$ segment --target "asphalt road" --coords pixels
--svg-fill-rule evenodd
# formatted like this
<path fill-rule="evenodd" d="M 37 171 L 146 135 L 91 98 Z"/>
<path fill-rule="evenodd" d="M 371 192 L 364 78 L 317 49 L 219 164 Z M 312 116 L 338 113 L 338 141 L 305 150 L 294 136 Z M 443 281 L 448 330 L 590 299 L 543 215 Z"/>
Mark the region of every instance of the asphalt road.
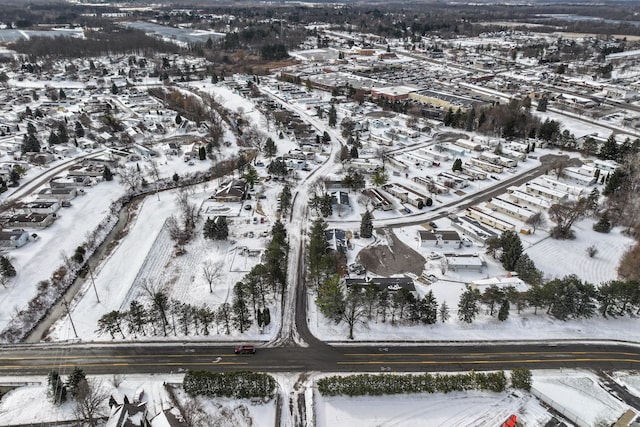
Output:
<path fill-rule="evenodd" d="M 456 345 L 400 346 L 396 343 L 388 345 L 331 347 L 326 345 L 314 345 L 307 347 L 258 348 L 255 355 L 234 355 L 232 346 L 219 346 L 188 344 L 145 344 L 81 345 L 30 346 L 6 348 L 0 353 L 0 375 L 44 375 L 53 369 L 66 374 L 77 366 L 89 374 L 131 374 L 135 373 L 166 374 L 183 372 L 189 369 L 203 369 L 215 371 L 246 370 L 269 372 L 315 371 L 330 372 L 426 372 L 512 369 L 518 366 L 538 369 L 587 368 L 606 370 L 634 370 L 640 368 L 640 348 L 633 346 L 594 343 L 540 344 L 460 344 Z"/>

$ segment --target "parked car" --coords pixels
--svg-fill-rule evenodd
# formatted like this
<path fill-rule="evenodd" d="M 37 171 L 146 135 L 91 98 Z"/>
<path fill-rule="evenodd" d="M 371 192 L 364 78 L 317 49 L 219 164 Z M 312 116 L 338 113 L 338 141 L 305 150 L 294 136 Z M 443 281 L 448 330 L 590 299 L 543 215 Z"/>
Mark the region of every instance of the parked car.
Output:
<path fill-rule="evenodd" d="M 436 223 L 432 221 L 433 222 L 429 222 L 429 226 L 434 229 L 437 229 L 438 227 Z"/>
<path fill-rule="evenodd" d="M 255 354 L 256 350 L 254 346 L 248 345 L 243 345 L 236 347 L 234 351 L 235 354 Z"/>
<path fill-rule="evenodd" d="M 244 209 L 248 211 L 250 211 L 252 208 L 253 207 L 249 204 L 248 204 L 244 206 Z"/>

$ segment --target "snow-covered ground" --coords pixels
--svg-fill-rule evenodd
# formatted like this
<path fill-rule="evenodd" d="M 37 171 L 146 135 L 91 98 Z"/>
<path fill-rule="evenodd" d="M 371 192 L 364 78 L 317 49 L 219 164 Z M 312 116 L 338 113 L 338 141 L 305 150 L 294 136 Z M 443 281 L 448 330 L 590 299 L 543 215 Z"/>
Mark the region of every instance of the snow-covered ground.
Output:
<path fill-rule="evenodd" d="M 314 388 L 314 381 L 325 374 L 306 376 L 302 378 L 295 374 L 275 374 L 283 404 L 282 425 L 293 426 L 295 417 L 289 410 L 288 396 L 293 392 L 303 392 L 307 397 L 307 426 L 336 427 L 359 425 L 364 427 L 373 426 L 493 426 L 499 425 L 513 415 L 524 425 L 531 427 L 542 427 L 553 417 L 544 405 L 550 405 L 577 425 L 590 426 L 611 424 L 630 407 L 605 391 L 594 374 L 586 371 L 566 370 L 562 371 L 533 371 L 533 393 L 516 390 L 497 393 L 479 391 L 425 394 L 348 397 L 344 396 L 330 397 L 321 396 Z M 91 377 L 118 402 L 122 403 L 126 394 L 130 401 L 142 391 L 141 401 L 146 403 L 150 417 L 175 406 L 165 387 L 165 383 L 172 387 L 181 407 L 200 412 L 201 418 L 218 427 L 270 427 L 276 425 L 276 410 L 275 399 L 263 405 L 251 401 L 198 397 L 193 401 L 181 390 L 182 375 L 143 376 L 129 375 L 118 378 L 122 382 L 114 386 L 114 376 Z M 70 400 L 57 407 L 47 397 L 46 380 L 39 377 L 20 378 L 26 384 L 8 393 L 0 400 L 0 425 L 38 423 L 74 419 L 74 403 Z M 615 379 L 637 395 L 640 379 L 637 375 L 620 372 L 614 374 Z M 0 378 L 0 384 L 16 382 L 16 378 Z M 104 414 L 109 415 L 106 401 L 102 408 Z"/>

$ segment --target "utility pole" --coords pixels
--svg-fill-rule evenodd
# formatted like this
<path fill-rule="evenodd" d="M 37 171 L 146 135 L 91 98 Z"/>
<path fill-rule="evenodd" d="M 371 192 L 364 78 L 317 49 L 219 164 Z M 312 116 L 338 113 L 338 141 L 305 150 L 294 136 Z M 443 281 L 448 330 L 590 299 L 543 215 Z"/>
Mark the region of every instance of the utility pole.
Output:
<path fill-rule="evenodd" d="M 93 287 L 96 297 L 98 303 L 100 303 L 100 301 L 95 283 L 93 275 L 92 270 L 89 263 L 87 261 L 87 264 L 86 264 L 89 271 L 90 276 Z"/>
<path fill-rule="evenodd" d="M 69 317 L 70 322 L 74 332 L 75 338 L 79 338 L 77 332 L 77 331 L 73 322 L 69 308 L 68 301 L 67 303 L 66 298 L 63 294 L 62 300 L 65 307 L 67 311 L 67 313 Z"/>

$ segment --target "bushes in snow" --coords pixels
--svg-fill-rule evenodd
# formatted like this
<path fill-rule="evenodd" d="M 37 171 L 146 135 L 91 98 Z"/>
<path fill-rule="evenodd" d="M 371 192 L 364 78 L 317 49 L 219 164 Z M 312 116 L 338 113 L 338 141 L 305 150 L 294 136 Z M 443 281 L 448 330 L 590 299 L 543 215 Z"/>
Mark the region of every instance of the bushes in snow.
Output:
<path fill-rule="evenodd" d="M 473 372 L 463 374 L 450 375 L 430 374 L 412 375 L 384 374 L 379 375 L 369 374 L 364 374 L 345 376 L 333 376 L 320 379 L 317 383 L 318 390 L 322 395 L 327 396 L 345 395 L 350 396 L 400 394 L 415 393 L 447 393 L 456 391 L 477 390 L 484 390 L 496 392 L 501 392 L 506 389 L 507 381 L 503 371 L 489 373 Z"/>
<path fill-rule="evenodd" d="M 213 372 L 202 370 L 197 371 L 188 371 L 185 375 L 183 382 L 183 389 L 192 397 L 199 395 L 211 397 L 250 398 L 273 398 L 276 388 L 276 382 L 274 378 L 268 374 L 245 371 L 231 372 Z"/>

